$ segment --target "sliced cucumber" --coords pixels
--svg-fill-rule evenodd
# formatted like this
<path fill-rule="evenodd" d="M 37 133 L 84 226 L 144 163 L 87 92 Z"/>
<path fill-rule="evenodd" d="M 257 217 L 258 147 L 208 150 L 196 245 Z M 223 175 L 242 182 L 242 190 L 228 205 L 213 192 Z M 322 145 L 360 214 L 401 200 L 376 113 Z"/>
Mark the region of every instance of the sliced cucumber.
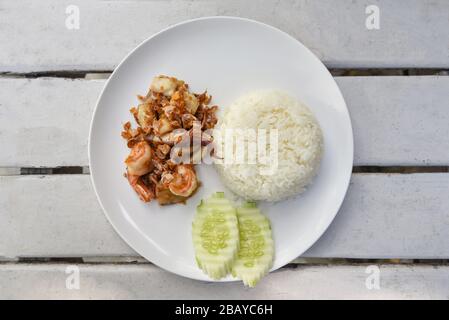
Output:
<path fill-rule="evenodd" d="M 255 203 L 248 202 L 241 207 L 237 209 L 237 214 L 239 225 L 240 247 L 237 257 L 232 267 L 232 275 L 241 279 L 248 287 L 254 287 L 259 281 L 272 267 L 274 255 L 274 244 L 272 238 L 271 226 L 268 218 L 261 214 Z"/>
<path fill-rule="evenodd" d="M 207 199 L 203 200 L 197 208 L 192 227 L 192 234 L 197 264 L 204 272 L 214 279 L 219 279 L 227 275 L 230 271 L 238 251 L 239 247 L 239 235 L 238 222 L 235 209 L 229 201 L 224 196 L 223 192 L 217 192 Z"/>

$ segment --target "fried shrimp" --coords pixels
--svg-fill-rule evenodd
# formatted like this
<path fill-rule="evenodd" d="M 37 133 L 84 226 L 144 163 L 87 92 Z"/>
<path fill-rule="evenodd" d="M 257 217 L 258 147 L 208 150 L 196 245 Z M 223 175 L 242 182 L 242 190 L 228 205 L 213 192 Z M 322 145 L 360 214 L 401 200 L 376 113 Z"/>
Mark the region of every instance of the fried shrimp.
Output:
<path fill-rule="evenodd" d="M 126 175 L 131 186 L 136 192 L 141 200 L 145 202 L 148 202 L 152 200 L 155 196 L 154 191 L 149 188 L 143 181 L 144 180 L 140 177 L 142 176 L 135 175 L 131 175 L 128 171 L 127 175 Z"/>
<path fill-rule="evenodd" d="M 200 94 L 190 92 L 188 86 L 184 81 L 171 77 L 161 75 L 154 78 L 146 95 L 138 95 L 139 103 L 137 107 L 132 107 L 130 110 L 138 126 L 134 129 L 129 121 L 123 125 L 122 137 L 127 140 L 127 145 L 131 150 L 125 161 L 127 167 L 126 176 L 130 185 L 142 201 L 147 202 L 155 199 L 162 205 L 177 203 L 183 203 L 195 192 L 199 185 L 195 169 L 190 160 L 200 151 L 214 141 L 212 136 L 204 132 L 214 127 L 217 122 L 215 114 L 218 106 L 208 106 L 212 98 L 206 91 Z M 187 156 L 178 159 L 178 146 L 186 141 L 191 141 L 195 127 L 201 134 L 201 146 L 191 147 L 189 142 L 180 150 L 187 150 Z"/>
<path fill-rule="evenodd" d="M 161 75 L 154 78 L 151 84 L 150 88 L 153 92 L 160 93 L 161 93 L 166 96 L 171 96 L 174 94 L 179 82 L 176 78 L 164 76 Z"/>
<path fill-rule="evenodd" d="M 125 161 L 127 168 L 128 173 L 132 175 L 141 176 L 148 173 L 152 170 L 152 149 L 146 141 L 141 141 L 133 146 L 129 155 Z"/>
<path fill-rule="evenodd" d="M 133 112 L 134 115 L 137 122 L 142 128 L 146 132 L 150 130 L 155 117 L 154 111 L 152 109 L 150 104 L 146 103 L 142 104 L 140 104 L 135 112 Z"/>
<path fill-rule="evenodd" d="M 188 197 L 197 189 L 198 184 L 196 174 L 194 170 L 191 166 L 185 165 L 177 165 L 176 171 L 173 175 L 173 180 L 169 184 L 169 190 L 174 194 L 179 196 Z"/>

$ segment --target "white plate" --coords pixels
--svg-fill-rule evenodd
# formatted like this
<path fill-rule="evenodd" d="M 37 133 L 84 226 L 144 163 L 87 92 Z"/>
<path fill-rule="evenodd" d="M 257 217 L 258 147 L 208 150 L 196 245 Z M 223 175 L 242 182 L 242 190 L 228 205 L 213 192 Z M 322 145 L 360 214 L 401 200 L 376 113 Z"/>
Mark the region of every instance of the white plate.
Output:
<path fill-rule="evenodd" d="M 213 97 L 213 103 L 219 105 L 222 109 L 239 96 L 251 90 L 269 88 L 284 90 L 306 103 L 316 115 L 324 134 L 325 149 L 319 173 L 311 187 L 301 197 L 274 204 L 261 204 L 261 210 L 271 218 L 276 251 L 273 270 L 287 264 L 307 250 L 324 232 L 335 216 L 344 198 L 348 186 L 353 164 L 353 139 L 350 118 L 343 98 L 333 78 L 323 64 L 302 44 L 287 34 L 270 26 L 251 20 L 228 17 L 212 17 L 188 21 L 171 27 L 147 39 L 126 57 L 112 74 L 99 99 L 93 117 L 89 141 L 89 153 L 91 176 L 98 198 L 110 222 L 125 241 L 138 253 L 158 266 L 180 275 L 196 279 L 211 280 L 196 267 L 191 239 L 191 224 L 195 209 L 200 199 L 215 191 L 224 190 L 213 166 L 201 165 L 197 167 L 203 187 L 186 204 L 161 207 L 156 203 L 145 204 L 140 201 L 123 176 L 125 169 L 123 161 L 129 151 L 120 135 L 122 124 L 132 118 L 128 110 L 133 105 L 137 104 L 136 94 L 145 94 L 153 77 L 160 74 L 175 76 L 186 81 L 194 92 L 202 92 L 206 87 Z"/>

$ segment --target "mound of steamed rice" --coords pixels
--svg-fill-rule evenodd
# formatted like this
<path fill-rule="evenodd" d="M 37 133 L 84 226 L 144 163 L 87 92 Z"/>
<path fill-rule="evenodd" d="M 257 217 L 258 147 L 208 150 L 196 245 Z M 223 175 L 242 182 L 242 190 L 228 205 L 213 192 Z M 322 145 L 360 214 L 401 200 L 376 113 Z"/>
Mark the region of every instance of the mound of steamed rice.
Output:
<path fill-rule="evenodd" d="M 278 201 L 302 193 L 311 182 L 319 167 L 322 154 L 323 142 L 320 126 L 311 112 L 306 106 L 284 92 L 271 90 L 252 92 L 239 98 L 227 108 L 221 120 L 219 130 L 223 133 L 225 128 L 248 129 L 278 129 L 278 155 L 277 168 L 272 164 L 248 164 L 246 160 L 244 164 L 227 164 L 224 151 L 218 154 L 224 161 L 216 166 L 224 184 L 237 195 L 249 200 L 255 200 Z M 272 172 L 268 174 L 262 170 L 267 166 L 271 166 Z M 247 159 L 247 150 L 244 157 Z"/>

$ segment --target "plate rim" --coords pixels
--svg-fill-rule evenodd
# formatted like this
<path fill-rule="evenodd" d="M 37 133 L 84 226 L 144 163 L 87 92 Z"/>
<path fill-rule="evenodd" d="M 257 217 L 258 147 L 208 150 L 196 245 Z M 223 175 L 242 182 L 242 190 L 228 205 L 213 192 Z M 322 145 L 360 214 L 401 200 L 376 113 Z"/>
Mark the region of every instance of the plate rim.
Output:
<path fill-rule="evenodd" d="M 338 90 L 338 94 L 345 107 L 345 115 L 348 119 L 350 141 L 348 141 L 350 148 L 348 154 L 351 160 L 350 166 L 351 170 L 347 177 L 344 185 L 343 196 L 341 199 L 328 223 L 319 231 L 310 243 L 302 252 L 298 254 L 298 257 L 311 248 L 323 235 L 335 219 L 346 197 L 352 174 L 352 169 L 354 162 L 354 135 L 350 113 L 343 95 L 335 79 L 321 60 L 321 59 L 299 40 L 288 33 L 278 28 L 263 22 L 248 18 L 234 16 L 218 15 L 216 16 L 206 16 L 182 21 L 168 26 L 153 34 L 141 42 L 124 56 L 124 57 L 115 68 L 105 83 L 96 101 L 89 128 L 88 143 L 88 160 L 90 172 L 90 180 L 97 200 L 102 210 L 108 221 L 115 231 L 126 244 L 140 256 L 156 266 L 173 274 L 187 278 L 208 282 L 229 282 L 240 281 L 239 279 L 231 278 L 226 278 L 217 280 L 201 278 L 191 275 L 180 274 L 149 260 L 135 250 L 128 240 L 128 237 L 123 235 L 113 221 L 105 208 L 97 190 L 94 177 L 94 172 L 92 164 L 92 149 L 91 145 L 93 129 L 99 105 L 111 80 L 112 80 L 124 62 L 145 44 L 165 32 L 183 25 L 193 23 L 204 20 L 234 20 L 247 22 L 271 29 L 291 39 L 301 46 L 323 66 L 325 71 L 332 79 Z M 271 268 L 270 272 L 274 271 L 289 263 L 288 262 L 280 266 Z"/>

